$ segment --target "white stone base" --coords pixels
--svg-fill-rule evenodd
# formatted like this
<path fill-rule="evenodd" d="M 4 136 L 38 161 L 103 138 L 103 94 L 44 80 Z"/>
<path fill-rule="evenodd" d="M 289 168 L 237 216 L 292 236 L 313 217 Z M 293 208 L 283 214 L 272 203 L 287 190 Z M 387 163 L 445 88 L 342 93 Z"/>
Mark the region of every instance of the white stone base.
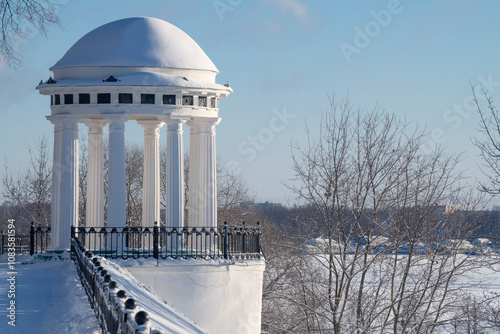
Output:
<path fill-rule="evenodd" d="M 140 281 L 151 288 L 163 299 L 182 312 L 210 333 L 219 334 L 256 334 L 260 333 L 261 322 L 263 273 L 265 269 L 264 261 L 247 261 L 234 264 L 227 264 L 202 260 L 178 260 L 172 261 L 166 260 L 163 264 L 160 260 L 160 266 L 122 266 Z"/>

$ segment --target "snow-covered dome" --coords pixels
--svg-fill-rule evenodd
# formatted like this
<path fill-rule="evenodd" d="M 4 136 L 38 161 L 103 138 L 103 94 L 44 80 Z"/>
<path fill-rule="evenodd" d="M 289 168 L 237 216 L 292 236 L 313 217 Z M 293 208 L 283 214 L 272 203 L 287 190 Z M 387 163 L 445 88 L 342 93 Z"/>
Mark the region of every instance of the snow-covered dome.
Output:
<path fill-rule="evenodd" d="M 101 68 L 106 67 L 121 68 L 125 67 L 132 68 L 144 67 L 161 69 L 207 71 L 214 75 L 218 73 L 217 68 L 194 40 L 181 30 L 168 22 L 156 18 L 140 17 L 122 19 L 106 24 L 95 29 L 84 36 L 73 45 L 66 53 L 51 69 L 57 75 L 58 71 L 65 78 L 75 78 L 76 71 L 70 68 Z M 124 72 L 122 68 L 119 72 Z"/>
<path fill-rule="evenodd" d="M 218 101 L 229 96 L 233 91 L 227 82 L 223 85 L 216 82 L 217 68 L 194 40 L 181 30 L 169 23 L 156 18 L 134 17 L 119 20 L 103 25 L 80 38 L 50 70 L 54 73 L 53 77 L 41 82 L 37 87 L 42 95 L 51 95 L 51 107 L 54 113 L 106 114 L 111 106 L 116 111 L 130 115 L 131 119 L 141 118 L 145 115 L 162 115 L 173 112 L 193 117 L 218 117 Z M 83 108 L 82 105 L 92 105 L 94 108 Z"/>

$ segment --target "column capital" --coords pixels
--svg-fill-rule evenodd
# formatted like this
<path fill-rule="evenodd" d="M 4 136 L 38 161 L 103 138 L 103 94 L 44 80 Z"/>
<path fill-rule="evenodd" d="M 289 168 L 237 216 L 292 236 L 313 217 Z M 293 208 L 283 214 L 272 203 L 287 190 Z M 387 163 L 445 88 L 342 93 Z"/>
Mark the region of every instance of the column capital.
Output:
<path fill-rule="evenodd" d="M 178 113 L 174 113 L 172 114 L 159 116 L 159 118 L 168 124 L 173 123 L 183 123 L 192 118 L 192 117 L 188 115 L 176 114 Z"/>
<path fill-rule="evenodd" d="M 102 119 L 94 119 L 88 118 L 81 121 L 89 128 L 89 133 L 92 134 L 101 134 L 103 133 L 103 129 L 108 123 L 106 120 Z"/>
<path fill-rule="evenodd" d="M 60 115 L 56 115 L 46 116 L 46 119 L 50 121 L 53 124 L 57 126 L 63 126 L 65 130 L 66 129 L 77 129 L 78 127 L 78 123 L 81 122 L 81 116 L 79 115 L 63 114 L 58 114 Z"/>
<path fill-rule="evenodd" d="M 156 120 L 158 119 L 154 120 L 137 120 L 137 123 L 143 127 L 144 129 L 144 134 L 146 135 L 150 135 L 159 136 L 159 130 L 165 123 L 161 120 Z"/>
<path fill-rule="evenodd" d="M 128 114 L 102 114 L 103 119 L 107 122 L 108 122 L 110 126 L 110 130 L 121 129 L 125 128 L 124 127 L 124 123 L 128 120 L 129 116 Z"/>
<path fill-rule="evenodd" d="M 215 132 L 215 126 L 219 124 L 221 120 L 221 118 L 215 117 L 193 117 L 193 118 L 187 121 L 186 124 L 193 130 L 197 133 L 210 133 L 214 134 Z"/>
<path fill-rule="evenodd" d="M 78 131 L 78 125 L 79 121 L 75 119 L 64 119 L 62 125 L 63 123 L 63 131 Z"/>
<path fill-rule="evenodd" d="M 63 119 L 57 115 L 49 115 L 51 116 L 46 116 L 46 119 L 52 123 L 52 124 L 57 125 L 62 125 Z"/>
<path fill-rule="evenodd" d="M 63 125 L 63 120 L 60 118 L 52 116 L 46 116 L 46 119 L 50 121 L 54 126 L 54 131 L 59 132 L 57 131 L 62 131 Z"/>
<path fill-rule="evenodd" d="M 171 115 L 161 116 L 160 120 L 161 118 L 167 125 L 167 131 L 170 132 L 177 132 L 182 131 L 182 124 L 186 123 L 190 118 L 191 120 L 191 116 L 183 115 L 169 114 Z"/>

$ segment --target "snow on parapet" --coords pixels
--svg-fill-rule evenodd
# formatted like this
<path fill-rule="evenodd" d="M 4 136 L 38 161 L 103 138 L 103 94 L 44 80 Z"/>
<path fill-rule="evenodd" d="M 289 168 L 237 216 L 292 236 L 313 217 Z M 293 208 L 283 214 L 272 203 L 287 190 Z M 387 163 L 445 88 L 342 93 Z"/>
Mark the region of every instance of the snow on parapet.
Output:
<path fill-rule="evenodd" d="M 99 257 L 100 265 L 106 268 L 108 273 L 117 281 L 120 287 L 127 291 L 128 295 L 136 300 L 138 304 L 143 305 L 147 308 L 147 311 L 150 316 L 150 320 L 155 328 L 164 329 L 173 334 L 184 334 L 188 333 L 199 334 L 208 334 L 191 320 L 172 306 L 162 299 L 150 288 L 140 282 L 126 270 L 116 263 L 105 258 Z"/>
<path fill-rule="evenodd" d="M 161 299 L 149 288 L 135 279 L 129 272 L 103 257 L 97 256 L 90 252 L 83 253 L 84 248 L 78 239 L 72 239 L 71 250 L 71 256 L 76 266 L 79 276 L 102 328 L 107 332 L 118 332 L 119 327 L 127 327 L 126 332 L 144 333 L 197 334 L 207 334 L 207 332 L 198 326 L 191 320 Z"/>
<path fill-rule="evenodd" d="M 49 87 L 55 87 L 78 86 L 82 87 L 87 86 L 169 86 L 173 87 L 209 89 L 224 91 L 231 93 L 233 92 L 232 88 L 219 84 L 194 80 L 184 77 L 172 75 L 165 73 L 137 72 L 120 75 L 116 75 L 116 82 L 107 82 L 101 78 L 71 79 L 62 80 L 42 82 L 36 88 Z"/>
<path fill-rule="evenodd" d="M 133 17 L 112 22 L 99 27 L 90 32 L 77 41 L 50 70 L 69 67 L 89 67 L 112 66 L 135 67 L 156 67 L 178 69 L 206 70 L 218 73 L 217 69 L 210 59 L 193 39 L 180 29 L 169 23 L 160 19 L 143 17 Z"/>

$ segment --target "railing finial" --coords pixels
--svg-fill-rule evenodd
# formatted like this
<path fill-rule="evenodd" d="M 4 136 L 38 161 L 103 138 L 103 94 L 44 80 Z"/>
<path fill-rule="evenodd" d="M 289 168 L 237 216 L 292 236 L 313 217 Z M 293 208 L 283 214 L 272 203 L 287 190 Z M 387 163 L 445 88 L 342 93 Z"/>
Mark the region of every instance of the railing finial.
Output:
<path fill-rule="evenodd" d="M 136 323 L 140 326 L 145 324 L 145 323 L 149 321 L 150 318 L 147 312 L 143 311 L 138 311 L 140 312 L 137 312 L 134 318 Z"/>

